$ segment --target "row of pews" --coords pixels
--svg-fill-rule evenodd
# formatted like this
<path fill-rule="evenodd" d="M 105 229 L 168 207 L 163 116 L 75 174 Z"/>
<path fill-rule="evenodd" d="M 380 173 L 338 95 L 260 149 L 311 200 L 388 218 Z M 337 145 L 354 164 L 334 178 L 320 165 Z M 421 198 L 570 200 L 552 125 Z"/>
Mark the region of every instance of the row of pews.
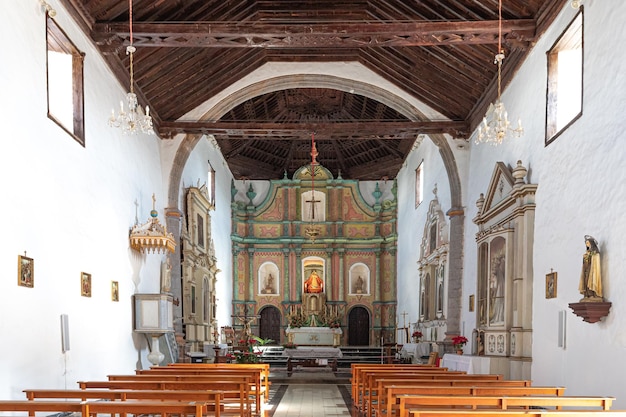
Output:
<path fill-rule="evenodd" d="M 595 416 L 610 417 L 626 417 L 626 410 L 619 411 L 611 410 L 614 397 L 584 396 L 565 396 L 565 387 L 535 386 L 528 380 L 504 380 L 502 375 L 470 375 L 464 372 L 452 371 L 432 365 L 384 364 L 353 364 L 351 368 L 351 394 L 354 407 L 359 416 L 366 417 L 493 417 L 497 416 L 514 417 L 518 416 L 533 417 L 537 416 L 554 417 L 591 417 Z"/>
<path fill-rule="evenodd" d="M 145 415 L 205 417 L 209 416 L 224 417 L 236 416 L 249 417 L 261 415 L 263 404 L 267 402 L 270 388 L 269 375 L 269 364 L 229 364 L 225 363 L 205 364 L 186 364 L 179 363 L 145 370 L 140 370 L 128 375 L 109 375 L 106 381 L 79 381 L 77 389 L 24 389 L 26 400 L 0 400 L 0 413 L 27 413 L 32 416 L 54 413 L 80 413 L 82 417 L 88 417 L 100 414 L 119 415 L 120 417 Z"/>

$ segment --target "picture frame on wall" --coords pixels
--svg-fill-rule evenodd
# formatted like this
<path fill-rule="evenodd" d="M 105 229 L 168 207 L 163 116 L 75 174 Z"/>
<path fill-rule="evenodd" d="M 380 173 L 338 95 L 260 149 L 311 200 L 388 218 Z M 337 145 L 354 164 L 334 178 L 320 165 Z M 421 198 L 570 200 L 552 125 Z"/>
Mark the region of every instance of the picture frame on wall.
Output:
<path fill-rule="evenodd" d="M 557 294 L 557 274 L 556 272 L 552 272 L 548 274 L 546 274 L 546 289 L 545 298 L 547 299 L 556 298 Z"/>
<path fill-rule="evenodd" d="M 111 298 L 113 302 L 119 302 L 119 285 L 118 281 L 112 281 L 111 284 Z"/>
<path fill-rule="evenodd" d="M 81 272 L 81 296 L 87 297 L 91 297 L 92 293 L 92 289 L 91 274 L 85 273 L 86 272 Z"/>
<path fill-rule="evenodd" d="M 32 288 L 34 287 L 34 260 L 24 255 L 25 256 L 18 255 L 18 285 L 20 286 Z"/>
<path fill-rule="evenodd" d="M 473 294 L 471 295 L 469 295 L 469 312 L 474 312 L 475 310 L 475 295 Z"/>

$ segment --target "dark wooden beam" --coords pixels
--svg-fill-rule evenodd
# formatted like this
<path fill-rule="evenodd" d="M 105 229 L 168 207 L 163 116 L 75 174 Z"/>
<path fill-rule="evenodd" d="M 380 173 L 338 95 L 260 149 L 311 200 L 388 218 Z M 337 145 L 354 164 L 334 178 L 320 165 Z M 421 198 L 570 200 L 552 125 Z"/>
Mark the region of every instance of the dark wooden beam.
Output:
<path fill-rule="evenodd" d="M 438 134 L 447 133 L 456 138 L 468 138 L 468 124 L 463 121 L 405 121 L 396 122 L 374 121 L 315 123 L 271 123 L 249 122 L 190 122 L 178 121 L 176 122 L 161 122 L 159 126 L 159 136 L 163 138 L 170 138 L 177 134 L 210 134 L 220 136 L 234 136 L 241 139 L 260 139 L 290 140 L 310 137 L 311 132 L 315 132 L 316 136 L 325 139 L 359 138 L 364 139 L 401 139 L 414 138 L 420 134 Z"/>
<path fill-rule="evenodd" d="M 247 25 L 233 22 L 219 22 L 133 23 L 133 41 L 135 46 L 150 47 L 173 47 L 286 48 L 350 48 L 371 47 L 436 46 L 456 44 L 493 44 L 498 42 L 498 20 L 483 21 L 402 22 L 376 22 L 362 23 L 344 22 L 329 24 L 278 25 L 257 23 Z M 92 37 L 103 49 L 110 48 L 116 49 L 129 43 L 129 26 L 125 23 L 95 23 L 92 32 Z M 515 33 L 516 37 L 530 41 L 534 39 L 536 27 L 535 21 L 531 19 L 502 21 L 502 30 L 504 35 Z"/>

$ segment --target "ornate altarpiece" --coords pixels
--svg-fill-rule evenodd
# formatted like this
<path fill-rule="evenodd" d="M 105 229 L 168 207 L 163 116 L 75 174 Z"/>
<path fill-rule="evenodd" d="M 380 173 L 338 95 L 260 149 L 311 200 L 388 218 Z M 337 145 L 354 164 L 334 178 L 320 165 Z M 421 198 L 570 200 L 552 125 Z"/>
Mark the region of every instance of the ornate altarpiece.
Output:
<path fill-rule="evenodd" d="M 199 187 L 190 187 L 186 189 L 186 220 L 183 224 L 182 241 L 182 281 L 183 321 L 187 351 L 204 351 L 204 343 L 212 344 L 218 342 L 218 332 L 216 318 L 216 310 L 215 287 L 217 275 L 220 271 L 217 267 L 213 241 L 211 231 L 210 211 L 215 208 L 209 201 L 206 184 Z"/>
<path fill-rule="evenodd" d="M 323 166 L 316 164 L 312 175 L 311 166 L 307 165 L 296 171 L 293 176 L 271 181 L 261 203 L 253 205 L 251 195 L 257 196 L 252 184 L 233 184 L 232 219 L 233 263 L 233 315 L 240 315 L 246 311 L 260 318 L 251 327 L 252 332 L 264 338 L 268 336 L 264 313 L 271 312 L 270 317 L 278 317 L 279 323 L 276 335 L 270 338 L 281 342 L 285 342 L 285 330 L 289 327 L 324 326 L 339 327 L 342 331 L 341 344 L 352 344 L 356 342 L 354 334 L 349 331 L 351 312 L 356 310 L 369 316 L 368 321 L 353 322 L 352 326 L 366 337 L 365 344 L 387 343 L 395 341 L 396 289 L 397 208 L 395 198 L 395 181 L 377 184 L 371 195 L 374 204 L 368 204 L 361 194 L 359 181 L 336 178 Z M 306 293 L 305 282 L 314 270 L 322 278 L 323 290 L 318 293 Z M 272 288 L 266 284 L 268 265 L 275 266 Z M 391 191 L 394 199 L 382 201 L 382 186 Z"/>
<path fill-rule="evenodd" d="M 509 373 L 511 379 L 530 379 L 532 351 L 533 242 L 534 236 L 535 196 L 537 185 L 526 183 L 527 170 L 519 160 L 516 167 L 511 169 L 500 161 L 496 165 L 486 194 L 481 194 L 477 201 L 478 213 L 473 220 L 479 230 L 476 236 L 478 249 L 476 302 L 477 328 L 474 332 L 475 339 L 475 354 L 482 355 L 504 357 L 508 359 Z"/>
<path fill-rule="evenodd" d="M 430 203 L 420 248 L 420 257 L 418 261 L 418 266 L 420 282 L 419 304 L 420 306 L 419 319 L 414 329 L 423 333 L 423 342 L 443 342 L 447 328 L 445 313 L 447 306 L 447 266 L 449 247 L 449 238 L 448 225 L 434 189 L 435 197 Z"/>

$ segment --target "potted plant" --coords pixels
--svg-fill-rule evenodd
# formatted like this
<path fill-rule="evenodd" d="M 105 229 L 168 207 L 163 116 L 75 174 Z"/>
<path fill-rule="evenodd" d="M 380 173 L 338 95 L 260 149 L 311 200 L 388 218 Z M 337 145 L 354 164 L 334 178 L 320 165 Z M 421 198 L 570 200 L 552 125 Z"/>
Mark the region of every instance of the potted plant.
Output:
<path fill-rule="evenodd" d="M 468 339 L 464 336 L 456 336 L 452 338 L 453 345 L 457 351 L 457 354 L 462 355 L 463 353 L 463 349 L 464 345 L 468 342 Z"/>
<path fill-rule="evenodd" d="M 419 341 L 423 335 L 420 331 L 414 331 L 412 334 L 412 336 L 414 343 L 419 343 Z"/>

